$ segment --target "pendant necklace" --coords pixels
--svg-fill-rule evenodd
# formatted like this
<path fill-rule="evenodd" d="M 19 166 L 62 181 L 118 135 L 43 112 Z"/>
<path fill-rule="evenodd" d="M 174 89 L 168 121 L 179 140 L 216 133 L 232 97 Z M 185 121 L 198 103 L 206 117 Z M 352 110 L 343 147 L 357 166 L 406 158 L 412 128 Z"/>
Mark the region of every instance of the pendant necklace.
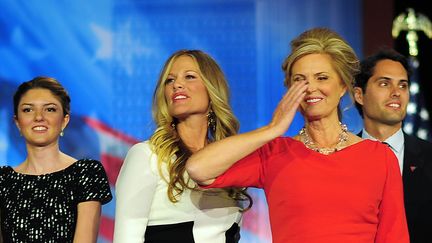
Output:
<path fill-rule="evenodd" d="M 323 147 L 321 148 L 316 145 L 309 135 L 305 127 L 302 128 L 299 133 L 301 141 L 303 142 L 306 147 L 312 150 L 322 154 L 327 155 L 338 151 L 342 149 L 348 139 L 348 134 L 347 132 L 348 130 L 346 125 L 339 122 L 339 123 L 341 127 L 341 132 L 339 135 L 338 142 L 334 148 Z"/>

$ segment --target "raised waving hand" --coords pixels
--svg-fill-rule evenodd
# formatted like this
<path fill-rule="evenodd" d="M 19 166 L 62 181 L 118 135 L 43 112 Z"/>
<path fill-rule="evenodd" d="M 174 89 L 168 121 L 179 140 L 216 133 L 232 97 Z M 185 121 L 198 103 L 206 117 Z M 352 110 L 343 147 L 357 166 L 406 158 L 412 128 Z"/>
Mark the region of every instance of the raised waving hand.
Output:
<path fill-rule="evenodd" d="M 216 177 L 220 175 L 233 165 L 237 161 L 241 159 L 275 138 L 284 134 L 289 128 L 297 110 L 306 93 L 308 84 L 305 80 L 293 83 L 281 100 L 274 112 L 272 120 L 269 125 L 263 127 L 249 132 L 229 137 L 215 142 L 206 146 L 201 150 L 192 155 L 189 159 L 186 167 L 188 172 L 192 179 L 203 185 L 207 185 L 212 183 Z"/>

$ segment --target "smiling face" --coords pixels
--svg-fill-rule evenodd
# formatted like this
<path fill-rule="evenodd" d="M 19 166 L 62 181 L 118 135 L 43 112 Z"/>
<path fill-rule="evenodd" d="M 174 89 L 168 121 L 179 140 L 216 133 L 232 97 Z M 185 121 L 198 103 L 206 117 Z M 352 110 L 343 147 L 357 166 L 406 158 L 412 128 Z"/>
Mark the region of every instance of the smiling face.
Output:
<path fill-rule="evenodd" d="M 365 122 L 376 122 L 391 125 L 401 126 L 403 120 L 406 114 L 407 105 L 409 101 L 409 93 L 408 76 L 407 72 L 401 63 L 388 59 L 377 62 L 373 75 L 369 78 L 364 92 L 359 88 L 355 88 L 355 98 L 358 103 L 362 105 L 363 115 Z"/>
<path fill-rule="evenodd" d="M 207 115 L 209 108 L 209 96 L 201 76 L 198 66 L 192 57 L 184 55 L 175 59 L 172 65 L 166 80 L 165 81 L 165 90 L 164 92 L 166 101 L 168 105 L 169 114 L 179 120 L 187 118 L 193 115 Z"/>
<path fill-rule="evenodd" d="M 14 119 L 17 126 L 28 145 L 36 146 L 40 147 L 58 143 L 58 138 L 61 131 L 65 128 L 69 121 L 69 115 L 64 115 L 62 106 L 59 100 L 47 89 L 37 88 L 28 90 L 21 98 L 18 105 L 17 113 Z"/>
<path fill-rule="evenodd" d="M 344 94 L 347 88 L 332 65 L 332 60 L 330 56 L 325 54 L 309 54 L 298 59 L 292 66 L 292 71 L 291 82 L 306 80 L 309 82 L 307 93 L 303 101 L 300 105 L 301 111 L 307 121 L 311 121 L 328 117 L 338 118 L 338 107 L 340 99 Z"/>

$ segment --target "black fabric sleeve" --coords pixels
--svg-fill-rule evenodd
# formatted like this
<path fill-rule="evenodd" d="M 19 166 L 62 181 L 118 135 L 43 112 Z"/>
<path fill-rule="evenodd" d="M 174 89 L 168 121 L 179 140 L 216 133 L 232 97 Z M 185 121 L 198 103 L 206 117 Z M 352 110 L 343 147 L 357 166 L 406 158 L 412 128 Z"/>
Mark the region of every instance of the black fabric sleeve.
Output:
<path fill-rule="evenodd" d="M 112 196 L 107 176 L 105 171 L 102 165 L 99 161 L 95 160 L 90 160 L 86 159 L 88 160 L 83 160 L 79 167 L 80 171 L 78 181 L 78 202 L 93 201 L 99 201 L 103 204 L 105 204 L 112 200 Z"/>

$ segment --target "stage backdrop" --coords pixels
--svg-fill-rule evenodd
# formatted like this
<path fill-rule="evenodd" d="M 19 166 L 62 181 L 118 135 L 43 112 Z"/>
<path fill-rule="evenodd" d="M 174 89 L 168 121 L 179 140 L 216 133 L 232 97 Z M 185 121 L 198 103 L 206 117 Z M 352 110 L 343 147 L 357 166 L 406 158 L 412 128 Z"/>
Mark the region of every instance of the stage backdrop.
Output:
<path fill-rule="evenodd" d="M 284 91 L 281 64 L 289 52 L 289 41 L 309 27 L 326 26 L 338 31 L 353 46 L 357 53 L 361 54 L 361 0 L 301 0 L 192 0 L 182 1 L 160 0 L 77 0 L 73 1 L 25 0 L 0 2 L 0 158 L 0 165 L 18 165 L 25 157 L 25 146 L 12 121 L 12 95 L 18 84 L 39 75 L 54 76 L 68 89 L 72 98 L 72 121 L 61 139 L 62 149 L 76 158 L 89 157 L 101 160 L 109 176 L 112 191 L 115 195 L 115 182 L 124 157 L 130 146 L 149 137 L 154 128 L 151 118 L 151 100 L 157 77 L 164 62 L 172 52 L 183 48 L 204 50 L 214 57 L 220 64 L 228 78 L 232 94 L 232 106 L 241 123 L 242 133 L 269 123 L 273 111 Z M 266 203 L 262 191 L 254 189 L 252 193 L 255 201 L 253 209 L 244 215 L 241 243 L 271 242 Z M 115 200 L 104 206 L 98 242 L 111 242 L 113 233 Z M 359 131 L 361 122 L 354 107 L 346 99 L 345 106 L 349 108 L 344 114 L 344 120 L 354 132 Z M 297 116 L 287 135 L 296 134 L 303 124 L 302 118 Z"/>

